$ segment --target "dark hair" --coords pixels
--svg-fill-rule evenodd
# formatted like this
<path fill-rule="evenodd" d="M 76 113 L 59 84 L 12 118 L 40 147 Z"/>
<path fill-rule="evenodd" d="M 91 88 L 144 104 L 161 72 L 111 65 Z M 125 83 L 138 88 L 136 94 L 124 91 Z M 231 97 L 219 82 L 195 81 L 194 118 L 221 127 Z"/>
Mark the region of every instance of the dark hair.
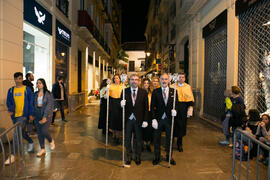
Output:
<path fill-rule="evenodd" d="M 45 80 L 42 78 L 40 78 L 36 81 L 41 81 L 41 82 L 43 85 L 43 94 L 45 95 L 46 92 L 50 92 L 47 87 Z"/>
<path fill-rule="evenodd" d="M 178 74 L 180 75 L 184 75 L 186 78 L 186 73 L 182 72 Z"/>
<path fill-rule="evenodd" d="M 32 72 L 31 74 L 30 72 L 26 74 L 25 77 L 27 79 L 27 81 L 30 76 L 31 76 Z"/>
<path fill-rule="evenodd" d="M 107 86 L 107 79 L 103 79 L 100 86 L 100 91 L 102 88 Z"/>
<path fill-rule="evenodd" d="M 62 80 L 63 80 L 63 76 L 57 76 L 57 81 Z"/>
<path fill-rule="evenodd" d="M 14 78 L 16 78 L 20 76 L 23 77 L 23 73 L 19 72 L 15 72 L 17 73 L 14 73 Z"/>
<path fill-rule="evenodd" d="M 145 81 L 148 81 L 149 82 L 148 93 L 151 93 L 151 87 L 150 89 L 151 83 L 151 82 L 149 78 L 144 78 L 142 81 L 142 88 L 144 85 Z"/>
<path fill-rule="evenodd" d="M 248 113 L 249 117 L 249 121 L 260 121 L 260 114 L 258 110 L 256 109 L 250 109 Z"/>
<path fill-rule="evenodd" d="M 263 116 L 266 116 L 269 121 L 267 125 L 266 123 L 266 130 L 268 131 L 270 127 L 270 116 L 268 114 L 264 114 L 261 116 L 261 120 Z"/>
<path fill-rule="evenodd" d="M 118 76 L 121 81 L 120 75 L 119 74 L 115 74 L 113 77 L 112 81 L 113 81 L 114 84 L 115 82 L 115 77 Z"/>
<path fill-rule="evenodd" d="M 237 86 L 232 86 L 231 90 L 233 91 L 231 92 L 237 95 L 241 93 L 241 89 Z"/>

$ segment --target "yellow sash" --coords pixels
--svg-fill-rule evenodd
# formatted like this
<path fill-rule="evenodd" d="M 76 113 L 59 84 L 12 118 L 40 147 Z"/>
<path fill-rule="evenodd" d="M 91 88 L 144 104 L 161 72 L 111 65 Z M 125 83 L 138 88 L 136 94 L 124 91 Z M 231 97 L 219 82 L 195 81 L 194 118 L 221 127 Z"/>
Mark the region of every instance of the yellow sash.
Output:
<path fill-rule="evenodd" d="M 194 98 L 191 87 L 189 84 L 185 83 L 184 84 L 182 87 L 177 84 L 176 88 L 178 96 L 178 101 L 181 102 L 194 102 Z M 172 87 L 170 88 L 174 88 L 174 84 L 170 86 Z"/>

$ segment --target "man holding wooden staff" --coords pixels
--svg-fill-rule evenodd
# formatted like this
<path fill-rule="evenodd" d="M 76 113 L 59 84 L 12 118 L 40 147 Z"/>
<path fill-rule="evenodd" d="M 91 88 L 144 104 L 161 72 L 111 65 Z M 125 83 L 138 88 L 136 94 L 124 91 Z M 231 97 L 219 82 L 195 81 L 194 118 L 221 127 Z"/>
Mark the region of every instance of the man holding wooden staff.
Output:
<path fill-rule="evenodd" d="M 133 73 L 130 77 L 130 87 L 125 89 L 125 97 L 126 98 L 121 101 L 121 107 L 126 109 L 125 110 L 125 139 L 126 155 L 126 160 L 124 166 L 126 167 L 130 167 L 132 156 L 132 149 L 131 144 L 132 134 L 133 132 L 136 139 L 135 158 L 135 164 L 140 165 L 141 163 L 142 139 L 142 128 L 146 128 L 148 125 L 147 121 L 148 102 L 148 97 L 147 92 L 143 89 L 138 87 L 139 76 Z M 121 98 L 123 97 L 123 93 L 122 91 Z"/>

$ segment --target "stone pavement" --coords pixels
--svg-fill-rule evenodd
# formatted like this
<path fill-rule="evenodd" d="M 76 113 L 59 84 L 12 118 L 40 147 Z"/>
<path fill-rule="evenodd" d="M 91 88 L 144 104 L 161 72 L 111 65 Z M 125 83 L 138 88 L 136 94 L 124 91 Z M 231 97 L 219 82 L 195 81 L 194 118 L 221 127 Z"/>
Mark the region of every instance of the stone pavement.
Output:
<path fill-rule="evenodd" d="M 203 121 L 196 118 L 191 119 L 188 123 L 188 131 L 187 135 L 184 139 L 184 152 L 174 151 L 174 157 L 178 165 L 167 168 L 167 162 L 162 161 L 161 165 L 155 166 L 152 165 L 153 153 L 143 152 L 142 159 L 142 164 L 138 167 L 133 160 L 130 168 L 121 168 L 122 146 L 111 143 L 107 150 L 105 147 L 105 138 L 97 127 L 98 121 L 99 103 L 93 103 L 67 116 L 68 123 L 63 123 L 59 120 L 56 120 L 56 126 L 50 126 L 51 135 L 55 140 L 56 147 L 54 151 L 49 151 L 49 144 L 46 140 L 46 156 L 42 158 L 37 158 L 36 153 L 39 149 L 37 138 L 34 138 L 35 144 L 35 153 L 26 153 L 27 176 L 32 179 L 73 180 L 102 179 L 167 179 L 196 180 L 201 179 L 212 180 L 226 180 L 231 179 L 232 159 L 232 149 L 228 147 L 219 146 L 218 141 L 223 138 L 221 131 L 208 124 Z M 260 164 L 260 171 L 267 172 L 267 168 Z M 251 168 L 250 174 L 254 174 L 254 169 Z M 243 164 L 243 168 L 247 167 Z"/>

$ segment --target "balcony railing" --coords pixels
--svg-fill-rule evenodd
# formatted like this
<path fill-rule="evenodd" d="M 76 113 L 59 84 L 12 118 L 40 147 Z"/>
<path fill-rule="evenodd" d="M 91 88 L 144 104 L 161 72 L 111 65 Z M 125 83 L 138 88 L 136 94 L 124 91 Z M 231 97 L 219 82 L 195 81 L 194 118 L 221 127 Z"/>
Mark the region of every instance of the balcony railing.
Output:
<path fill-rule="evenodd" d="M 104 40 L 103 36 L 102 36 L 94 23 L 91 18 L 88 14 L 87 11 L 81 10 L 79 10 L 78 13 L 78 25 L 82 27 L 86 27 L 89 31 L 94 37 L 98 43 L 102 46 L 105 51 L 110 55 L 110 49 L 107 44 Z"/>

